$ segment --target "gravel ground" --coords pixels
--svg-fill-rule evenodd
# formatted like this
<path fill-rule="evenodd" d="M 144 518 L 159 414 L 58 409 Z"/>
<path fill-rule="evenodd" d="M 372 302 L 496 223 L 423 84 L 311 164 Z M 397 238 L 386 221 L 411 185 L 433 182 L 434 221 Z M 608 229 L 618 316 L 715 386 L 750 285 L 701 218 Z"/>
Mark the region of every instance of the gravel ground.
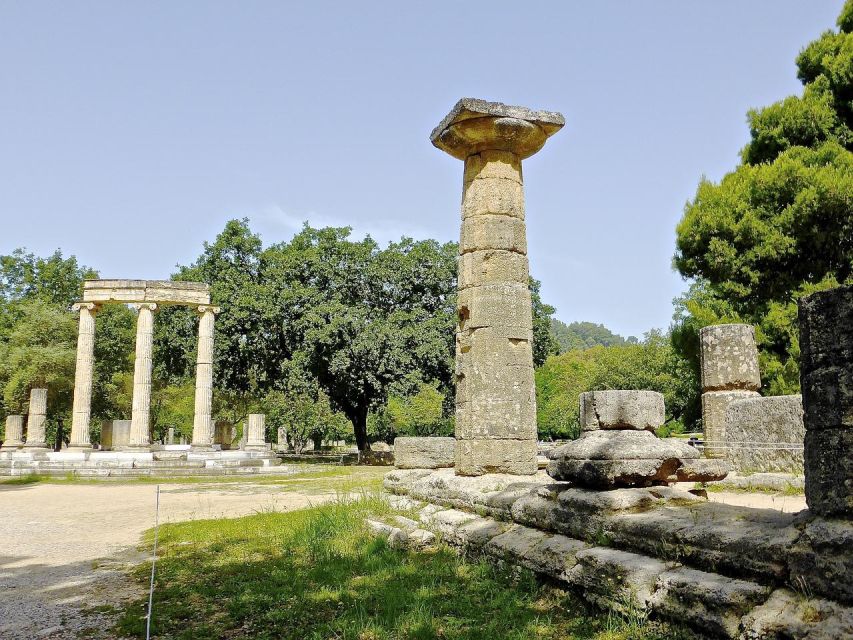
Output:
<path fill-rule="evenodd" d="M 127 568 L 144 560 L 150 551 L 138 548 L 142 532 L 154 525 L 156 485 L 105 484 L 67 484 L 0 485 L 0 517 L 3 545 L 0 555 L 0 639 L 18 639 L 115 638 L 109 631 L 113 619 L 106 607 L 142 596 L 138 587 L 124 576 Z M 289 511 L 315 505 L 334 497 L 334 493 L 301 492 L 281 485 L 245 483 L 161 484 L 161 522 L 241 516 L 263 511 Z"/>

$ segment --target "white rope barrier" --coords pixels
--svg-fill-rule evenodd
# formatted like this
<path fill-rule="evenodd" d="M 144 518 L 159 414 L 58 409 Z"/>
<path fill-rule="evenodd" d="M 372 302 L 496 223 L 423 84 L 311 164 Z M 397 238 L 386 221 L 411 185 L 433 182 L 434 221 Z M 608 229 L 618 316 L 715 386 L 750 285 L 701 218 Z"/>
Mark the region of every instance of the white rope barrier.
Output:
<path fill-rule="evenodd" d="M 153 605 L 153 600 L 155 573 L 157 554 L 159 524 L 160 484 L 156 485 L 155 527 L 154 528 L 154 540 L 149 592 L 148 609 L 146 617 L 146 640 L 150 640 L 151 624 Z"/>

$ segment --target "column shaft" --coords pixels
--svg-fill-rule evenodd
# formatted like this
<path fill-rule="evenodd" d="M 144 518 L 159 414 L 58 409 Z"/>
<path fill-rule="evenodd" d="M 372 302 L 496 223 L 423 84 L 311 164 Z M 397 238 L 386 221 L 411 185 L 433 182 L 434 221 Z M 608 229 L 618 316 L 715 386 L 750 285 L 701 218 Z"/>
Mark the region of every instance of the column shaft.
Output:
<path fill-rule="evenodd" d="M 520 159 L 510 151 L 484 151 L 466 157 L 460 245 L 457 348 L 457 387 L 456 404 L 457 472 L 466 476 L 492 472 L 531 474 L 536 472 L 537 435 L 534 373 L 532 353 L 532 306 L 528 283 L 529 275 L 524 217 L 524 202 Z"/>
<path fill-rule="evenodd" d="M 47 408 L 47 389 L 31 389 L 28 415 L 27 420 L 27 434 L 26 447 L 31 448 L 47 448 L 45 433 L 45 428 Z"/>
<path fill-rule="evenodd" d="M 2 449 L 16 449 L 23 446 L 23 415 L 7 415 L 5 425 L 5 434 Z"/>
<path fill-rule="evenodd" d="M 91 448 L 89 430 L 91 414 L 91 403 L 94 355 L 95 321 L 96 305 L 92 303 L 78 303 L 72 307 L 80 312 L 75 374 L 75 378 L 70 439 L 70 448 L 85 449 Z"/>
<path fill-rule="evenodd" d="M 200 315 L 198 335 L 198 345 L 196 377 L 194 418 L 192 440 L 192 447 L 206 449 L 213 445 L 214 425 L 212 418 L 213 357 L 214 349 L 214 321 L 218 308 L 204 305 L 197 308 Z"/>
<path fill-rule="evenodd" d="M 138 310 L 135 356 L 131 428 L 129 448 L 144 448 L 150 446 L 150 402 L 152 379 L 153 314 L 157 304 L 149 303 L 135 305 Z"/>
<path fill-rule="evenodd" d="M 705 443 L 705 456 L 713 458 L 727 458 L 729 453 L 729 443 L 726 432 L 726 415 L 729 408 L 735 401 L 757 397 L 761 385 L 754 326 L 746 324 L 723 324 L 704 327 L 700 331 L 700 367 L 701 371 L 703 431 Z"/>

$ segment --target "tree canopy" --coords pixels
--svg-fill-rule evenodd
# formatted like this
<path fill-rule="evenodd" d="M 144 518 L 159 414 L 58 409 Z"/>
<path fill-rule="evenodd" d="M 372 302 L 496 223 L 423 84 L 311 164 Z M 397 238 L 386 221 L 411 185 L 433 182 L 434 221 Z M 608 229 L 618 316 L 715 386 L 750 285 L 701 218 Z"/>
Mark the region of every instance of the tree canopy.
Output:
<path fill-rule="evenodd" d="M 567 324 L 555 318 L 551 318 L 550 323 L 551 332 L 558 344 L 560 353 L 576 349 L 585 349 L 595 346 L 618 346 L 630 342 L 636 344 L 637 340 L 633 336 L 627 339 L 611 331 L 603 325 L 590 322 L 574 322 Z"/>
<path fill-rule="evenodd" d="M 805 294 L 851 281 L 853 270 L 853 78 L 853 0 L 847 0 L 838 21 L 839 31 L 828 31 L 801 51 L 797 59 L 798 76 L 805 86 L 802 96 L 793 96 L 748 114 L 751 139 L 741 153 L 742 162 L 717 184 L 703 179 L 678 226 L 674 266 L 683 275 L 697 283 L 677 305 L 673 334 L 676 350 L 695 360 L 695 332 L 703 325 L 725 321 L 740 321 L 756 324 L 764 382 L 769 393 L 794 393 L 799 385 L 796 299 Z"/>

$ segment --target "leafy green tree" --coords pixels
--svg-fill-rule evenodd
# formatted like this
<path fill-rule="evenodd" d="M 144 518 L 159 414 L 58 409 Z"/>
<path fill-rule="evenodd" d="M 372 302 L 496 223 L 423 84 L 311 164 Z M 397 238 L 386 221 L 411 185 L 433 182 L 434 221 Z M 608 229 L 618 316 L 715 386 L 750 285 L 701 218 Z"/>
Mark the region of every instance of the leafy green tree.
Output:
<path fill-rule="evenodd" d="M 315 450 L 320 448 L 323 440 L 341 440 L 349 424 L 346 417 L 332 410 L 327 396 L 321 392 L 315 396 L 305 393 L 271 391 L 265 397 L 262 404 L 266 417 L 268 436 L 272 442 L 277 436 L 277 430 L 283 427 L 287 434 L 288 442 L 297 454 L 305 449 L 309 442 L 313 443 Z"/>
<path fill-rule="evenodd" d="M 657 332 L 650 332 L 641 343 L 606 347 L 597 346 L 582 350 L 574 350 L 549 358 L 536 373 L 539 435 L 544 438 L 575 438 L 579 433 L 579 394 L 586 391 L 606 389 L 644 389 L 657 391 L 664 394 L 667 409 L 666 420 L 674 430 L 682 430 L 684 417 L 687 410 L 690 394 L 697 385 L 696 379 L 686 362 L 673 351 L 669 337 Z"/>
<path fill-rule="evenodd" d="M 596 346 L 607 346 L 622 345 L 629 341 L 619 335 L 612 332 L 603 325 L 590 322 L 574 322 L 566 324 L 555 318 L 551 318 L 550 323 L 551 333 L 558 342 L 560 354 L 575 349 L 584 349 Z"/>
<path fill-rule="evenodd" d="M 673 329 L 674 347 L 696 364 L 695 333 L 701 326 L 726 320 L 756 324 L 764 385 L 770 394 L 795 392 L 799 386 L 799 350 L 795 302 L 801 295 L 853 281 L 853 88 L 853 0 L 847 0 L 838 21 L 840 31 L 828 31 L 805 48 L 797 58 L 798 76 L 805 86 L 804 93 L 749 112 L 751 139 L 742 152 L 742 163 L 717 184 L 703 179 L 677 228 L 677 241 L 674 265 L 683 276 L 697 281 L 677 308 Z"/>
<path fill-rule="evenodd" d="M 530 278 L 530 288 L 532 300 L 533 324 L 533 354 L 534 366 L 541 366 L 550 355 L 556 355 L 559 351 L 560 345 L 551 330 L 552 316 L 555 311 L 555 308 L 542 302 L 540 292 L 540 281 Z"/>
<path fill-rule="evenodd" d="M 386 409 L 390 434 L 389 440 L 397 435 L 418 436 L 448 436 L 453 434 L 453 420 L 445 415 L 445 395 L 441 392 L 436 383 L 429 383 L 421 382 L 414 394 L 407 396 L 392 394 L 389 398 Z"/>

